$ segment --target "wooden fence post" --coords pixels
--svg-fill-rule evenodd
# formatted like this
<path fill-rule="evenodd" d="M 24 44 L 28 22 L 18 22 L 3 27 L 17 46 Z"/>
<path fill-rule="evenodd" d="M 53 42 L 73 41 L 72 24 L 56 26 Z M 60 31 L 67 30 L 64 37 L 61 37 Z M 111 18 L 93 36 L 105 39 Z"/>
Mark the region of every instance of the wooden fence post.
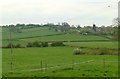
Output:
<path fill-rule="evenodd" d="M 45 66 L 46 66 L 45 69 L 46 68 L 45 71 L 46 69 L 46 73 L 47 71 L 47 62 Z"/>
<path fill-rule="evenodd" d="M 103 60 L 103 68 L 105 68 L 105 57 Z"/>
<path fill-rule="evenodd" d="M 41 73 L 42 71 L 42 59 L 41 61 Z"/>
<path fill-rule="evenodd" d="M 72 71 L 74 68 L 74 61 L 72 59 L 72 66 L 71 64 L 72 67 Z"/>
<path fill-rule="evenodd" d="M 11 61 L 10 66 L 10 73 L 13 74 L 13 63 Z"/>

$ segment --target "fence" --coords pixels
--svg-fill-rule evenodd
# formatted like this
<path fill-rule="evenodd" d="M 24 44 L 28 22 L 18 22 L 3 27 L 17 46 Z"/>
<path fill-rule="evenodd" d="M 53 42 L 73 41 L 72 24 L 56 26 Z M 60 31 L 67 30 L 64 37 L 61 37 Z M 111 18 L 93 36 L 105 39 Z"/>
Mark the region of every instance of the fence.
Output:
<path fill-rule="evenodd" d="M 55 66 L 49 66 L 49 64 L 46 63 L 43 64 L 43 61 L 42 60 L 40 61 L 40 67 L 35 69 L 29 69 L 29 70 L 21 70 L 21 71 L 16 71 L 14 70 L 14 72 L 13 73 L 31 72 L 31 71 L 40 71 L 40 72 L 47 72 L 48 70 L 50 70 L 50 69 L 59 70 L 59 69 L 63 69 L 63 68 L 70 68 L 71 70 L 74 70 L 76 65 L 84 64 L 83 63 L 86 64 L 86 63 L 96 62 L 95 60 L 88 60 L 88 61 L 77 62 L 77 63 L 75 61 L 71 61 L 71 63 L 65 65 L 55 65 Z M 102 62 L 102 66 L 103 68 L 106 68 L 106 62 L 109 62 L 104 59 L 101 62 Z M 111 62 L 117 62 L 117 61 L 111 61 Z M 43 67 L 44 64 L 44 67 Z M 110 61 L 109 61 L 110 62 Z"/>

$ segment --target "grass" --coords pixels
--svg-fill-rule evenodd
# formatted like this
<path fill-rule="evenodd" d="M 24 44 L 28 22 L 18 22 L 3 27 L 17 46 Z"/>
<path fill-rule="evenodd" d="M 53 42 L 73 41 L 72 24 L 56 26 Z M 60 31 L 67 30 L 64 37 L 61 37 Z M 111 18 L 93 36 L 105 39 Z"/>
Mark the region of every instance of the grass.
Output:
<path fill-rule="evenodd" d="M 76 41 L 85 40 L 83 41 L 88 40 L 110 40 L 104 37 L 92 35 L 84 35 L 70 34 L 66 34 L 64 35 L 60 35 L 56 36 L 58 35 L 54 36 L 50 36 L 42 37 L 32 38 L 22 39 L 25 41 L 31 41 L 29 42 L 38 41 Z"/>
<path fill-rule="evenodd" d="M 86 47 L 97 48 L 112 48 L 117 49 L 118 47 L 118 42 L 67 42 L 64 44 L 74 46 Z"/>
<path fill-rule="evenodd" d="M 74 48 L 64 46 L 66 47 L 55 47 L 37 48 L 23 48 L 13 49 L 13 64 L 14 62 L 13 68 L 15 73 L 11 75 L 9 72 L 10 70 L 10 64 L 11 58 L 10 53 L 10 49 L 3 49 L 3 76 L 7 76 L 8 77 L 12 76 L 17 77 L 32 77 L 36 76 L 41 77 L 47 77 L 45 76 L 52 77 L 72 77 L 89 76 L 97 76 L 102 77 L 100 76 L 105 76 L 104 74 L 108 74 L 106 76 L 115 77 L 119 75 L 117 74 L 118 68 L 118 60 L 117 55 L 73 55 L 73 50 Z M 24 70 L 38 69 L 42 67 L 40 65 L 42 59 L 43 65 L 44 68 L 46 63 L 48 64 L 48 69 L 46 72 L 44 69 L 42 73 L 40 70 L 36 71 L 21 71 Z M 71 62 L 72 64 L 74 60 L 74 63 L 80 63 L 76 65 L 75 64 L 72 71 L 71 66 Z M 53 67 L 56 66 L 62 66 L 59 68 L 53 68 L 49 69 L 49 67 Z M 105 65 L 104 67 L 104 63 L 103 59 L 105 59 Z M 90 62 L 85 62 L 87 61 L 92 61 Z"/>
<path fill-rule="evenodd" d="M 19 44 L 23 47 L 27 45 L 27 42 L 20 40 L 14 40 L 13 42 L 12 40 L 12 44 L 15 45 Z M 3 47 L 8 46 L 11 42 L 11 41 L 5 40 L 3 42 L 2 40 L 2 45 Z"/>
<path fill-rule="evenodd" d="M 15 38 L 23 38 L 32 37 L 39 36 L 50 35 L 57 34 L 61 34 L 61 32 L 56 32 L 53 30 L 49 30 L 49 28 L 47 27 L 37 27 L 37 28 L 23 29 L 22 28 L 21 33 L 13 32 L 12 31 L 12 36 L 13 40 Z M 10 37 L 10 32 L 8 28 L 3 28 L 2 31 L 3 37 L 1 38 L 5 39 L 9 39 Z"/>
<path fill-rule="evenodd" d="M 38 42 L 43 41 L 83 41 L 90 40 L 88 41 L 99 40 L 110 40 L 104 37 L 92 35 L 84 35 L 70 34 L 64 34 L 66 35 L 62 35 L 48 36 L 41 37 L 27 38 L 21 39 L 13 40 L 13 44 L 18 44 L 19 43 L 23 46 L 24 46 L 29 42 L 31 42 L 40 41 Z M 11 41 L 5 40 L 3 40 L 2 46 L 7 46 L 10 42 Z"/>
<path fill-rule="evenodd" d="M 44 47 L 35 48 L 37 47 L 29 48 L 14 48 L 12 53 L 13 59 L 12 64 L 13 62 L 13 69 L 14 73 L 12 74 L 10 74 L 10 70 L 11 64 L 10 66 L 11 60 L 11 49 L 7 48 L 8 49 L 2 49 L 2 54 L 3 74 L 1 75 L 8 77 L 53 77 L 91 77 L 89 76 L 97 77 L 101 77 L 105 76 L 110 77 L 114 77 L 118 76 L 118 59 L 117 55 L 98 55 L 99 53 L 103 52 L 107 52 L 106 50 L 88 49 L 89 48 L 83 49 L 81 49 L 81 51 L 88 54 L 88 53 L 92 54 L 97 52 L 98 54 L 96 55 L 73 55 L 73 53 L 74 47 L 64 46 L 62 47 Z M 62 34 L 60 31 L 56 32 L 55 33 L 54 29 L 50 30 L 49 29 L 48 27 L 37 27 L 39 28 L 22 29 L 21 32 L 23 33 L 16 33 L 12 32 L 12 37 L 13 39 L 18 38 L 11 43 L 15 44 L 14 45 L 19 43 L 20 44 L 23 46 L 25 46 L 28 42 L 43 41 L 69 41 L 64 44 L 75 46 L 87 47 L 98 48 L 112 48 L 116 49 L 118 44 L 117 42 L 68 42 L 71 41 L 85 41 L 90 40 L 88 41 L 101 40 L 111 40 L 105 37 L 92 35 L 82 35 L 72 34 L 56 35 L 53 34 Z M 9 39 L 10 36 L 9 31 L 7 28 L 3 28 L 1 32 L 0 30 L 0 34 L 2 31 L 3 37 L 2 46 L 6 46 L 8 45 L 10 41 L 3 39 Z M 48 70 L 39 70 L 41 67 L 41 60 L 43 63 L 43 68 L 46 68 L 46 64 L 47 64 Z M 116 53 L 116 51 L 111 51 L 109 52 Z M 46 36 L 47 35 L 55 35 L 53 36 Z M 75 65 L 73 65 L 73 63 L 78 63 Z M 34 37 L 32 38 L 27 38 L 29 37 Z M 35 36 L 39 36 L 38 38 Z M 41 36 L 43 36 L 45 37 L 40 37 Z M 23 39 L 19 39 L 19 38 L 21 38 Z M 38 69 L 36 70 L 33 69 Z"/>

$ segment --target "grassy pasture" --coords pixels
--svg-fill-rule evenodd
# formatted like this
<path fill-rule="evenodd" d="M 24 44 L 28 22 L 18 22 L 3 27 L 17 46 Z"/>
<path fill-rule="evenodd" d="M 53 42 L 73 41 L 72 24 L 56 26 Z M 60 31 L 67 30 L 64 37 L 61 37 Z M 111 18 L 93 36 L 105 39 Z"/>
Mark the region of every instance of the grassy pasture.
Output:
<path fill-rule="evenodd" d="M 111 48 L 118 49 L 118 42 L 67 42 L 64 44 L 74 46 L 86 47 L 97 48 Z"/>
<path fill-rule="evenodd" d="M 118 59 L 117 55 L 73 55 L 73 53 L 74 47 L 67 46 L 62 46 L 64 47 L 42 47 L 36 48 L 38 47 L 28 48 L 17 48 L 13 49 L 13 69 L 14 73 L 12 74 L 9 73 L 11 65 L 10 66 L 11 60 L 11 52 L 10 54 L 11 49 L 8 48 L 6 49 L 3 48 L 2 50 L 3 58 L 2 56 L 3 63 L 2 61 L 3 67 L 3 76 L 12 77 L 10 76 L 19 77 L 36 77 L 34 76 L 43 77 L 87 77 L 91 76 L 96 77 L 100 77 L 107 76 L 114 77 L 118 76 Z M 48 27 L 36 27 L 38 28 L 23 29 L 22 28 L 21 33 L 13 33 L 12 31 L 12 38 L 24 38 L 15 40 L 12 42 L 14 45 L 19 43 L 20 44 L 25 47 L 28 42 L 43 41 L 82 41 L 105 40 L 111 40 L 104 36 L 86 35 L 69 34 L 50 36 L 45 36 L 47 35 L 61 34 L 63 33 L 59 31 L 57 32 L 56 33 L 54 29 L 50 30 L 49 29 Z M 65 42 L 66 45 L 79 46 L 83 47 L 102 48 L 108 48 L 117 49 L 118 43 L 116 42 Z M 7 28 L 4 28 L 2 29 L 3 39 L 9 39 L 9 31 Z M 101 51 L 94 49 L 84 48 L 86 49 L 82 49 L 83 52 L 88 53 L 92 53 L 97 52 L 97 53 L 101 52 Z M 10 42 L 11 41 L 5 40 L 2 41 L 2 46 L 7 46 Z M 42 68 L 45 68 L 47 63 L 47 69 L 48 70 L 44 69 L 41 71 L 41 60 L 42 62 Z M 43 36 L 45 37 L 35 37 L 37 36 Z M 27 38 L 29 37 L 34 37 L 32 38 Z M 114 53 L 113 50 L 112 53 Z M 1 34 L 1 30 L 0 32 Z"/>
<path fill-rule="evenodd" d="M 28 38 L 13 40 L 13 42 L 12 40 L 13 44 L 18 44 L 19 43 L 23 46 L 25 46 L 28 42 L 32 42 L 39 41 L 39 42 L 44 41 L 86 41 L 99 40 L 111 40 L 104 37 L 92 35 L 84 35 L 70 34 L 63 34 L 65 35 L 60 35 L 48 36 L 40 37 Z M 8 40 L 3 40 L 2 45 L 2 46 L 6 46 L 11 42 Z"/>
<path fill-rule="evenodd" d="M 24 47 L 25 45 L 26 47 L 27 43 L 26 41 L 19 40 L 15 40 L 13 41 L 12 42 L 12 44 L 15 45 L 19 44 Z M 11 42 L 11 41 L 7 40 L 3 40 L 5 41 L 2 41 L 2 45 L 3 47 L 8 46 Z"/>
<path fill-rule="evenodd" d="M 47 27 L 37 27 L 37 28 L 23 29 L 22 28 L 21 33 L 18 33 L 14 32 L 16 33 L 12 32 L 12 36 L 13 40 L 15 38 L 23 38 L 32 37 L 39 36 L 50 35 L 57 34 L 61 34 L 61 32 L 56 32 L 52 30 L 48 30 L 50 29 Z M 1 38 L 5 39 L 9 39 L 10 37 L 10 32 L 8 28 L 3 28 L 2 31 L 2 35 L 3 37 Z"/>
<path fill-rule="evenodd" d="M 74 41 L 87 40 L 110 40 L 104 37 L 92 35 L 84 35 L 70 34 L 66 34 L 64 35 L 60 35 L 56 36 L 58 35 L 54 36 L 50 36 L 42 37 L 31 38 L 23 39 L 25 41 L 31 41 L 29 42 L 38 41 Z"/>
<path fill-rule="evenodd" d="M 13 49 L 13 66 L 14 74 L 11 75 L 9 72 L 10 70 L 10 63 L 11 59 L 10 54 L 10 49 L 3 49 L 3 76 L 7 76 L 7 77 L 11 76 L 20 77 L 32 77 L 36 76 L 43 77 L 47 76 L 50 77 L 69 77 L 92 76 L 96 76 L 100 77 L 105 76 L 115 77 L 119 75 L 117 74 L 118 68 L 118 60 L 117 55 L 73 55 L 73 50 L 74 48 L 64 46 L 66 47 L 55 47 L 37 48 L 21 48 Z M 47 71 L 45 70 L 44 69 L 41 73 L 41 70 L 39 70 L 41 67 L 40 62 L 41 64 L 41 59 L 43 63 L 43 68 L 45 68 L 46 66 L 45 64 L 47 63 L 47 66 L 48 67 Z M 73 66 L 72 65 L 73 61 L 75 63 L 80 63 Z M 56 67 L 56 66 L 60 66 L 61 67 Z M 49 68 L 52 67 L 54 68 Z M 74 69 L 71 69 L 72 68 Z"/>

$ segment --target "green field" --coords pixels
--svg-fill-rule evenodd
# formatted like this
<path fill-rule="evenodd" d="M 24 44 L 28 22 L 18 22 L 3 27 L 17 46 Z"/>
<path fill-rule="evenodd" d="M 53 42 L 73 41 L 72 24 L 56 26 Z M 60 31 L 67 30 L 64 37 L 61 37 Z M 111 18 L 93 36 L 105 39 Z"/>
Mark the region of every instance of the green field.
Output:
<path fill-rule="evenodd" d="M 111 40 L 105 37 L 108 37 L 106 36 L 102 36 L 90 35 L 86 35 L 70 34 L 64 34 L 64 33 L 59 31 L 59 29 L 57 32 L 53 29 L 50 30 L 49 27 L 39 27 L 35 28 L 23 29 L 19 30 L 21 31 L 21 33 L 15 32 L 11 32 L 11 35 L 12 39 L 15 39 L 11 42 L 15 45 L 19 43 L 20 44 L 22 45 L 20 46 L 24 46 L 29 42 L 41 41 L 39 42 L 43 41 L 86 41 L 90 40 L 88 41 L 92 40 L 90 41 L 95 40 Z M 8 28 L 2 28 L 2 46 L 7 46 L 10 42 L 10 32 Z M 60 35 L 55 35 L 57 34 L 62 34 Z M 49 36 L 46 35 L 51 35 Z M 6 39 L 8 40 L 5 40 Z"/>
<path fill-rule="evenodd" d="M 54 29 L 50 30 L 49 31 L 49 27 L 38 27 L 36 28 L 22 29 L 21 28 L 21 33 L 13 32 L 11 32 L 11 38 L 15 40 L 12 41 L 13 44 L 18 44 L 18 43 L 23 45 L 21 46 L 25 46 L 27 44 L 25 43 L 29 43 L 28 42 L 20 40 L 19 38 L 31 38 L 44 36 L 49 35 L 63 34 L 65 34 L 59 31 L 55 32 Z M 8 28 L 2 28 L 2 46 L 6 46 L 10 43 L 9 38 L 10 40 L 10 32 Z M 7 39 L 9 40 L 4 40 Z"/>
<path fill-rule="evenodd" d="M 14 73 L 12 75 L 9 73 L 10 69 L 11 56 L 10 55 L 10 49 L 3 49 L 3 76 L 15 76 L 20 77 L 18 76 L 30 77 L 37 76 L 42 77 L 46 76 L 51 77 L 57 77 L 61 76 L 65 77 L 69 77 L 90 76 L 100 76 L 98 77 L 105 76 L 110 76 L 114 77 L 118 76 L 117 73 L 118 59 L 116 55 L 73 55 L 73 49 L 75 48 L 68 47 L 64 46 L 66 47 L 56 47 L 38 48 L 23 48 L 13 49 L 13 69 Z M 42 60 L 43 64 L 43 68 L 45 68 L 47 62 L 47 70 L 45 70 L 43 69 L 42 71 L 40 70 L 41 66 L 40 64 Z M 72 64 L 73 62 L 78 64 Z M 57 66 L 59 67 L 56 67 Z M 51 68 L 52 67 L 54 68 Z"/>
<path fill-rule="evenodd" d="M 61 35 L 47 36 L 42 35 L 44 36 L 42 37 L 30 37 L 32 38 L 23 37 L 21 37 L 25 39 L 16 39 L 12 41 L 12 42 L 14 45 L 19 43 L 20 44 L 23 46 L 25 46 L 28 42 L 32 42 L 39 41 L 39 42 L 44 41 L 69 41 L 67 42 L 72 41 L 90 41 L 97 40 L 98 41 L 103 40 L 107 40 L 105 41 L 110 40 L 110 39 L 100 36 L 92 35 L 84 35 L 70 34 L 63 34 L 65 35 Z M 9 40 L 3 40 L 2 42 L 2 46 L 6 46 L 11 42 Z"/>
<path fill-rule="evenodd" d="M 113 42 L 115 41 L 111 42 L 68 42 L 64 43 L 67 45 L 74 46 L 86 47 L 97 48 L 109 48 L 118 49 L 118 42 Z"/>
<path fill-rule="evenodd" d="M 12 49 L 13 53 L 12 54 L 13 59 L 12 61 L 11 59 L 11 49 L 9 48 L 3 48 L 2 51 L 2 58 L 3 62 L 2 71 L 3 72 L 2 76 L 9 77 L 91 77 L 89 76 L 96 77 L 104 77 L 102 76 L 109 77 L 117 77 L 118 75 L 118 55 L 117 57 L 118 51 L 118 43 L 111 40 L 112 38 L 112 36 L 108 36 L 110 37 L 109 39 L 107 35 L 98 35 L 100 36 L 95 35 L 91 35 L 71 34 L 58 31 L 55 31 L 55 29 L 49 29 L 49 27 L 36 27 L 38 28 L 20 29 L 21 33 L 15 32 L 11 32 L 12 33 L 12 44 L 16 45 L 17 44 L 21 44 L 19 45 L 26 47 L 24 48 L 14 48 Z M 51 41 L 63 41 L 63 43 L 68 46 L 54 47 L 50 46 L 46 47 L 33 47 L 29 48 L 25 46 L 30 42 L 36 42 L 34 41 L 43 42 L 47 42 L 51 43 Z M 9 29 L 4 27 L 0 33 L 2 32 L 2 46 L 8 46 L 8 45 L 11 41 L 9 40 L 10 38 L 10 33 Z M 80 49 L 82 54 L 78 55 L 74 55 L 73 52 L 76 47 L 84 47 Z M 12 68 L 13 74 L 10 73 L 11 69 L 12 66 Z M 82 41 L 83 42 L 78 42 L 78 41 Z M 42 62 L 42 66 L 41 68 L 41 64 Z M 11 65 L 11 60 L 12 62 L 12 64 Z M 90 41 L 88 42 L 85 41 Z M 95 48 L 100 48 L 98 49 Z"/>
<path fill-rule="evenodd" d="M 12 31 L 12 35 L 11 33 L 13 39 L 16 38 L 24 38 L 33 37 L 40 36 L 49 35 L 58 34 L 62 34 L 62 33 L 58 31 L 58 32 L 53 31 L 55 30 L 49 30 L 49 28 L 47 27 L 39 27 L 35 28 L 23 29 L 21 29 L 21 33 L 13 32 Z M 10 32 L 8 28 L 3 28 L 2 31 L 2 39 L 9 39 L 10 37 Z"/>
<path fill-rule="evenodd" d="M 26 46 L 28 42 L 21 40 L 16 40 L 12 41 L 13 46 L 14 45 L 21 44 L 21 46 Z M 2 41 L 2 46 L 7 46 L 12 42 L 9 40 L 4 40 L 6 41 Z"/>
<path fill-rule="evenodd" d="M 25 41 L 31 41 L 29 42 L 36 41 L 76 41 L 85 40 L 83 41 L 88 40 L 110 40 L 104 37 L 92 35 L 84 35 L 70 34 L 64 34 L 66 35 L 61 35 L 57 36 L 59 35 L 54 36 L 40 37 L 35 38 L 31 38 L 23 39 Z"/>

